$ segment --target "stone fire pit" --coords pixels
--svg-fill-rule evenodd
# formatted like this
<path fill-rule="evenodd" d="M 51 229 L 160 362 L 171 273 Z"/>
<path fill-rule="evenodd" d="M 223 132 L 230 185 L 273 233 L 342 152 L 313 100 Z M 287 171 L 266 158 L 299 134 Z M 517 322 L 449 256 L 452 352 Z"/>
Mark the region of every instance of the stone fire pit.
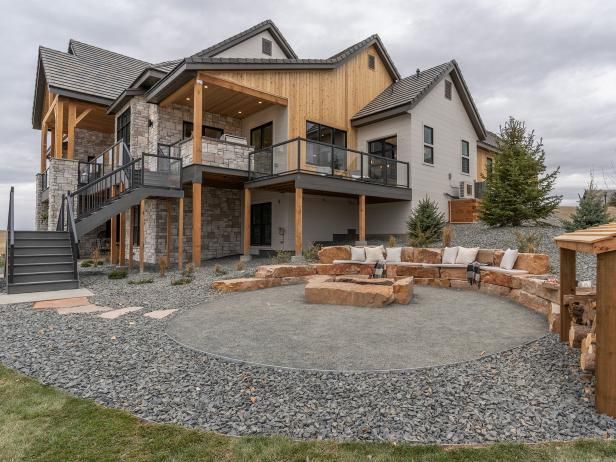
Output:
<path fill-rule="evenodd" d="M 306 285 L 304 293 L 306 303 L 317 304 L 345 305 L 371 307 L 384 307 L 395 302 L 399 304 L 409 304 L 413 295 L 413 276 L 397 280 L 386 278 L 371 279 L 358 276 L 340 276 L 328 278 L 324 280 L 312 280 Z"/>

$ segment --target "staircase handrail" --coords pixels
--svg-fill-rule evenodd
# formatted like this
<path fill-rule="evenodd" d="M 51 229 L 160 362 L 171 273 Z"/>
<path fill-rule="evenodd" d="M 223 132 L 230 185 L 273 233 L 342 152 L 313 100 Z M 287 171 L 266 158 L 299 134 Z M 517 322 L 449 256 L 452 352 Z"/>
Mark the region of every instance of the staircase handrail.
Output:
<path fill-rule="evenodd" d="M 75 218 L 73 207 L 73 197 L 70 191 L 67 191 L 66 198 L 66 208 L 67 230 L 69 234 L 70 241 L 73 258 L 73 270 L 75 279 L 78 280 L 78 276 L 77 261 L 79 258 L 79 241 L 76 229 Z"/>
<path fill-rule="evenodd" d="M 91 188 L 95 185 L 102 182 L 110 177 L 118 174 L 122 171 L 127 169 L 130 165 L 135 165 L 141 162 L 143 160 L 140 158 L 131 160 L 129 163 L 123 165 L 99 178 L 98 178 L 90 183 L 86 184 L 72 192 L 73 197 L 74 196 L 87 190 Z"/>
<path fill-rule="evenodd" d="M 8 283 L 13 283 L 13 271 L 14 249 L 15 240 L 14 211 L 14 188 L 12 185 L 10 190 L 7 231 L 6 249 L 5 268 L 5 274 Z"/>

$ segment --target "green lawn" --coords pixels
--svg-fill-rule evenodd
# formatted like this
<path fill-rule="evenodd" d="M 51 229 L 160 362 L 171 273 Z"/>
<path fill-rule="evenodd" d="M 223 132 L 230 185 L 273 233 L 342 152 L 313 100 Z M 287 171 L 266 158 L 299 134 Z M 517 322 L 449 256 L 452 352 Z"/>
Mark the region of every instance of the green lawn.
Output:
<path fill-rule="evenodd" d="M 571 444 L 555 444 L 536 446 L 514 445 L 498 445 L 480 448 L 447 450 L 434 446 L 421 446 L 365 443 L 297 442 L 281 437 L 253 437 L 233 438 L 171 425 L 145 423 L 125 412 L 105 408 L 87 400 L 79 399 L 40 384 L 24 376 L 0 366 L 0 461 L 7 461 L 223 461 L 228 460 L 251 461 L 386 461 L 547 461 L 593 461 L 616 460 L 616 442 L 582 441 Z"/>

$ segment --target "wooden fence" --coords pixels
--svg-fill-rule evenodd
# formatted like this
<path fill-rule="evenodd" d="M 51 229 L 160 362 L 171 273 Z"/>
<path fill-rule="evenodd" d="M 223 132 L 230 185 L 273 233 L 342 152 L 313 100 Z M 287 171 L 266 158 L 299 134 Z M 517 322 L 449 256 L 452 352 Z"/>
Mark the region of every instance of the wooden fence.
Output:
<path fill-rule="evenodd" d="M 479 209 L 480 199 L 469 198 L 471 199 L 457 199 L 449 201 L 449 223 L 473 223 L 479 220 Z"/>

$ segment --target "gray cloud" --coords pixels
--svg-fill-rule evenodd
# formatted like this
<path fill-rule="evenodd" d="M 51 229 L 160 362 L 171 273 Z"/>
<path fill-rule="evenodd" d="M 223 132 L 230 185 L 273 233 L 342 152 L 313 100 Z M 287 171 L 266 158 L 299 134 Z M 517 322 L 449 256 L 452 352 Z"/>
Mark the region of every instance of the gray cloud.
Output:
<path fill-rule="evenodd" d="M 603 179 L 603 171 L 615 172 L 616 146 L 616 46 L 616 2 L 598 1 L 574 2 L 570 0 L 501 2 L 448 0 L 436 2 L 413 1 L 371 1 L 255 2 L 195 0 L 168 2 L 111 0 L 103 2 L 58 0 L 52 3 L 13 2 L 5 6 L 1 20 L 0 73 L 0 225 L 5 221 L 8 185 L 17 183 L 21 204 L 18 213 L 18 225 L 32 227 L 34 202 L 32 182 L 38 165 L 39 133 L 32 130 L 30 121 L 38 45 L 65 50 L 70 37 L 152 62 L 187 56 L 267 18 L 274 20 L 301 57 L 326 57 L 373 33 L 380 34 L 401 72 L 406 75 L 454 58 L 459 62 L 487 127 L 495 132 L 509 115 L 525 120 L 544 140 L 549 166 L 562 166 L 558 192 L 564 194 L 566 199 L 575 199 L 588 180 L 590 170 Z"/>

